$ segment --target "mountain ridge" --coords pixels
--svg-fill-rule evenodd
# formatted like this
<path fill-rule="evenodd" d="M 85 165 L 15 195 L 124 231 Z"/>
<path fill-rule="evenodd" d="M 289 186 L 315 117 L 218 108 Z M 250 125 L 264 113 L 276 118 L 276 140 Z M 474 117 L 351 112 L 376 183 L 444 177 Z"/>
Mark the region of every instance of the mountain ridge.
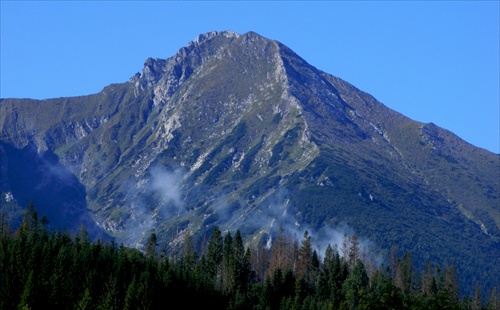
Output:
<path fill-rule="evenodd" d="M 98 227 L 126 244 L 140 248 L 150 232 L 156 231 L 159 237 L 172 245 L 179 241 L 179 232 L 189 231 L 200 236 L 216 223 L 226 229 L 240 229 L 252 239 L 272 237 L 276 222 L 295 230 L 310 229 L 318 236 L 325 235 L 328 228 L 347 225 L 358 234 L 373 240 L 384 252 L 394 243 L 415 253 L 420 260 L 435 258 L 442 262 L 465 254 L 458 267 L 466 271 L 474 254 L 463 249 L 461 242 L 479 252 L 481 248 L 489 249 L 480 258 L 491 267 L 497 262 L 500 221 L 498 199 L 499 155 L 475 147 L 436 125 L 417 122 L 383 105 L 372 96 L 344 81 L 312 66 L 283 44 L 251 32 L 241 35 L 228 31 L 202 34 L 168 59 L 147 59 L 142 70 L 123 83 L 107 86 L 99 93 L 86 96 L 40 100 L 4 99 L 0 100 L 0 152 L 3 172 L 15 170 L 8 162 L 16 162 L 5 150 L 11 146 L 22 152 L 28 147 L 53 158 L 73 175 L 85 189 L 86 205 Z M 0 180 L 0 192 L 15 199 L 2 199 L 1 210 L 11 210 L 16 200 L 23 206 L 28 198 L 22 198 L 17 178 L 10 174 Z M 495 284 L 498 267 L 489 276 L 485 266 L 476 276 Z M 420 230 L 422 224 L 433 224 L 425 231 Z M 466 277 L 475 278 L 471 271 Z"/>

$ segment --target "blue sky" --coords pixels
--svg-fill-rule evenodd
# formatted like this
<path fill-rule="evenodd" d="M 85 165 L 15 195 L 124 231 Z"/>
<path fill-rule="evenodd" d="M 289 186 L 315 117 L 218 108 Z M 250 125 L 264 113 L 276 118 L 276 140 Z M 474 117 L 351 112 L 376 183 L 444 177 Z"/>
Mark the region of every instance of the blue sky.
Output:
<path fill-rule="evenodd" d="M 214 30 L 232 30 L 238 33 L 252 31 L 285 44 L 315 67 L 346 80 L 358 88 L 369 93 L 389 107 L 417 121 L 434 123 L 453 132 L 468 142 L 500 154 L 500 130 L 499 1 L 385 2 L 296 1 L 256 2 L 220 2 L 66 1 L 1 1 L 0 65 L 1 69 L 0 98 L 31 98 L 40 99 L 90 94 L 98 92 L 106 85 L 123 82 L 140 70 L 147 57 L 168 58 L 199 34 Z"/>

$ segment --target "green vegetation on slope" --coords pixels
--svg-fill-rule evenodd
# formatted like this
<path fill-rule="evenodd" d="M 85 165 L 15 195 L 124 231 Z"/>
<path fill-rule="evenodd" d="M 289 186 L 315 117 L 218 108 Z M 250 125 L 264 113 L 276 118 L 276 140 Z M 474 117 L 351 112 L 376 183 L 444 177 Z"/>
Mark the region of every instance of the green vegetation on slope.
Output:
<path fill-rule="evenodd" d="M 473 297 L 460 298 L 456 270 L 452 264 L 443 269 L 429 264 L 419 276 L 415 273 L 411 255 L 407 254 L 400 258 L 392 255 L 386 270 L 379 269 L 361 248 L 356 235 L 346 237 L 340 250 L 328 246 L 321 257 L 313 248 L 313 240 L 306 230 L 300 244 L 281 230 L 269 250 L 262 245 L 255 249 L 245 248 L 240 231 L 222 233 L 216 225 L 202 244 L 197 246 L 189 234 L 185 235 L 183 249 L 173 256 L 166 256 L 157 248 L 157 238 L 154 233 L 149 237 L 144 253 L 108 242 L 90 241 L 84 227 L 75 235 L 59 231 L 48 231 L 46 217 L 39 218 L 34 206 L 29 205 L 19 229 L 12 234 L 0 216 L 0 309 L 29 309 L 46 308 L 69 309 L 157 309 L 179 304 L 186 308 L 235 309 L 480 309 L 484 306 L 488 309 L 496 309 L 500 306 L 498 292 L 494 288 L 488 297 L 482 298 L 477 288 Z"/>

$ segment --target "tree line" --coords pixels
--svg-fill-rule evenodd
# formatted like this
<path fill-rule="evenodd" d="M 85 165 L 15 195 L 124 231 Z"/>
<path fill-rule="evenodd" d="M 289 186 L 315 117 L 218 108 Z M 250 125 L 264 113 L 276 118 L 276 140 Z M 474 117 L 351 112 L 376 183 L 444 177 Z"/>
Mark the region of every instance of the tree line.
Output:
<path fill-rule="evenodd" d="M 339 247 L 329 245 L 321 256 L 314 248 L 312 238 L 306 230 L 300 242 L 280 229 L 269 248 L 264 242 L 253 248 L 245 246 L 240 232 L 223 232 L 215 225 L 210 234 L 198 244 L 189 234 L 185 233 L 183 247 L 178 253 L 168 255 L 158 247 L 156 235 L 152 233 L 145 245 L 143 252 L 102 240 L 91 241 L 83 225 L 77 233 L 48 229 L 48 220 L 44 217 L 39 218 L 36 209 L 30 204 L 18 229 L 12 232 L 0 214 L 0 309 L 157 309 L 180 305 L 184 308 L 245 309 L 470 309 L 500 309 L 499 294 L 495 288 L 483 299 L 478 284 L 474 296 L 460 297 L 456 272 L 453 264 L 443 268 L 429 264 L 421 274 L 415 273 L 410 253 L 398 258 L 394 250 L 387 263 L 378 267 L 372 258 L 362 250 L 356 236 L 346 236 Z"/>

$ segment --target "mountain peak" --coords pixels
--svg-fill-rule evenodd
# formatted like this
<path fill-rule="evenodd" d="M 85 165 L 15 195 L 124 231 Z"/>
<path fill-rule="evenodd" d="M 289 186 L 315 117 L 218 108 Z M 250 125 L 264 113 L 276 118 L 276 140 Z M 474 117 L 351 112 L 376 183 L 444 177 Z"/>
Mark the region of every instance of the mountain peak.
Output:
<path fill-rule="evenodd" d="M 129 81 L 135 83 L 137 88 L 143 90 L 151 87 L 159 83 L 169 85 L 167 92 L 170 94 L 200 66 L 236 39 L 241 36 L 233 31 L 214 31 L 199 35 L 192 41 L 188 42 L 187 46 L 180 48 L 175 55 L 167 59 L 155 58 L 149 58 L 145 61 L 142 73 L 136 73 Z"/>
<path fill-rule="evenodd" d="M 214 37 L 221 36 L 227 38 L 238 38 L 240 35 L 234 32 L 229 30 L 224 30 L 226 31 L 213 31 L 198 35 L 194 40 L 188 43 L 188 48 L 192 45 L 199 45 L 206 41 L 213 39 Z"/>
<path fill-rule="evenodd" d="M 242 35 L 245 39 L 252 40 L 258 40 L 256 39 L 263 40 L 270 40 L 253 31 L 249 31 Z"/>

